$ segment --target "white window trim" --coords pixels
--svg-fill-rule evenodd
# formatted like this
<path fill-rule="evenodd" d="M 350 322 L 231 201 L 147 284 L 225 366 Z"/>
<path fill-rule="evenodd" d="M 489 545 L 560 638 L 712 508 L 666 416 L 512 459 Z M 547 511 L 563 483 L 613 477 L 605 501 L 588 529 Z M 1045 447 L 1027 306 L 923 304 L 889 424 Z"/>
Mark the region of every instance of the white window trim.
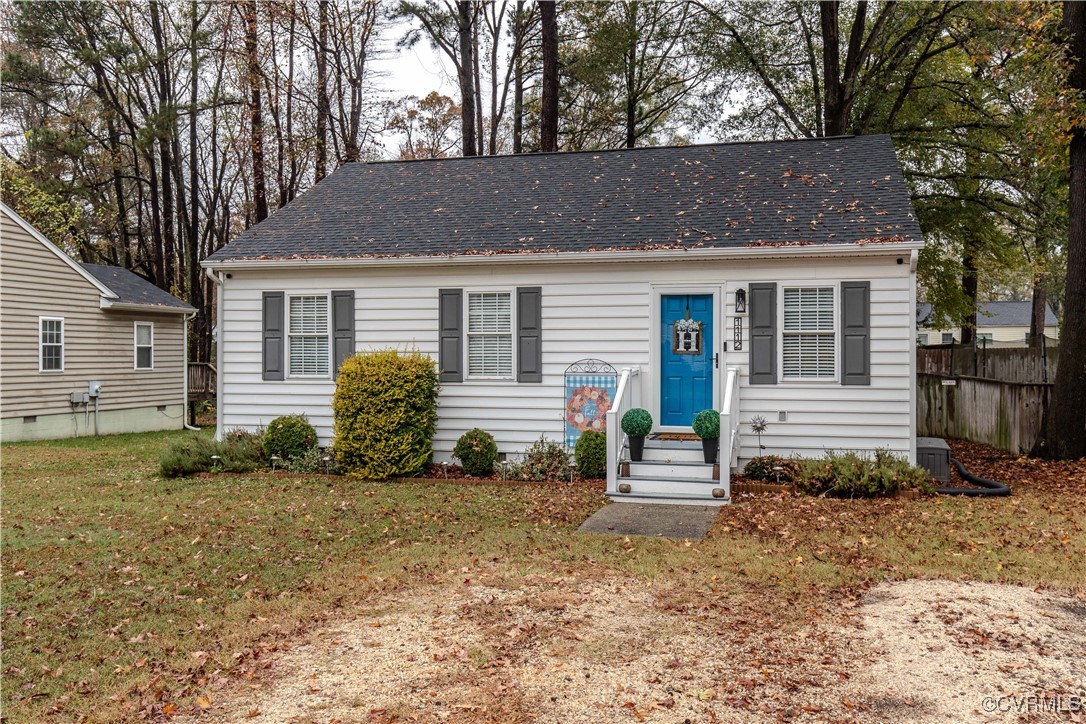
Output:
<path fill-rule="evenodd" d="M 332 358 L 333 352 L 332 315 L 333 311 L 330 292 L 322 294 L 318 292 L 306 291 L 284 293 L 284 337 L 285 347 L 284 351 L 285 379 L 304 380 L 325 380 L 332 379 L 332 371 L 333 365 Z M 297 297 L 324 297 L 326 301 L 326 315 L 327 321 L 325 335 L 328 339 L 328 374 L 306 375 L 294 374 L 290 372 L 291 363 L 290 354 L 292 337 L 296 336 L 305 337 L 314 335 L 302 334 L 295 335 L 290 332 L 290 300 Z"/>
<path fill-rule="evenodd" d="M 153 322 L 145 321 L 134 321 L 133 326 L 133 369 L 139 371 L 154 371 L 154 326 Z M 151 330 L 151 340 L 150 344 L 151 354 L 151 366 L 147 367 L 140 367 L 138 363 L 138 352 L 140 345 L 138 343 L 138 328 L 141 326 L 148 326 Z"/>
<path fill-rule="evenodd" d="M 515 287 L 477 287 L 477 288 L 463 288 L 463 318 L 462 322 L 463 336 L 463 359 L 464 379 L 469 382 L 516 381 L 518 365 L 516 330 L 517 326 L 517 296 Z M 482 293 L 507 293 L 510 297 L 510 330 L 509 334 L 511 339 L 511 373 L 507 376 L 491 376 L 471 375 L 469 363 L 470 331 L 470 295 Z"/>
<path fill-rule="evenodd" d="M 66 356 L 64 347 L 65 337 L 65 317 L 38 316 L 38 343 L 39 353 L 38 357 L 39 365 L 39 373 L 50 374 L 63 373 L 65 369 Z M 61 365 L 59 369 L 45 369 L 43 364 L 44 360 L 44 345 L 42 341 L 42 323 L 45 321 L 59 321 L 61 325 L 60 335 L 61 333 L 60 352 Z"/>
<path fill-rule="evenodd" d="M 777 297 L 777 368 L 780 372 L 778 383 L 793 385 L 813 384 L 820 385 L 839 383 L 840 373 L 840 291 L 842 282 L 851 280 L 839 280 L 829 281 L 824 279 L 820 280 L 789 282 L 778 284 Z M 800 288 L 831 288 L 833 296 L 833 325 L 834 375 L 824 377 L 787 377 L 784 371 L 784 339 L 785 335 L 784 324 L 784 293 L 786 289 L 798 289 Z"/>

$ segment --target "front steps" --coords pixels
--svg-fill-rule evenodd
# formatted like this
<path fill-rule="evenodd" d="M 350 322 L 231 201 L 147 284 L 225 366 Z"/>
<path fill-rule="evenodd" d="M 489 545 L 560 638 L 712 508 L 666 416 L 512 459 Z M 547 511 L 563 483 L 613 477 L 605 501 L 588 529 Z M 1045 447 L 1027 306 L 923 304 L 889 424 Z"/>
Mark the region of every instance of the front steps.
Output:
<path fill-rule="evenodd" d="M 628 446 L 623 448 L 616 492 L 608 493 L 612 500 L 635 502 L 663 502 L 696 505 L 721 505 L 731 502 L 726 496 L 726 489 L 718 478 L 717 465 L 705 464 L 700 441 L 650 439 L 646 440 L 642 462 L 630 462 Z"/>

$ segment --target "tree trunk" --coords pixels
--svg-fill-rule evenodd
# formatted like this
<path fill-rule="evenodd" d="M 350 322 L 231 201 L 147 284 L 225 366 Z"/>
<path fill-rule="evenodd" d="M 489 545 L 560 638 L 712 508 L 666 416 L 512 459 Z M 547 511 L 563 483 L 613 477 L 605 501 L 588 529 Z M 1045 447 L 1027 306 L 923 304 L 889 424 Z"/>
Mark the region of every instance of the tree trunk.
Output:
<path fill-rule="evenodd" d="M 473 49 L 474 7 L 471 1 L 459 0 L 457 4 L 458 14 L 458 35 L 460 54 L 460 61 L 457 69 L 461 96 L 462 153 L 464 157 L 477 155 L 477 138 L 475 122 L 475 104 L 474 71 L 475 65 Z"/>
<path fill-rule="evenodd" d="M 542 40 L 542 56 L 543 64 L 540 133 L 540 149 L 544 152 L 554 152 L 558 150 L 558 36 L 555 0 L 539 0 Z"/>
<path fill-rule="evenodd" d="M 1047 291 L 1045 287 L 1046 280 L 1043 275 L 1038 274 L 1034 281 L 1032 293 L 1031 315 L 1028 347 L 1040 348 L 1045 330 L 1045 320 L 1047 305 Z"/>
<path fill-rule="evenodd" d="M 319 0 L 318 4 L 319 14 L 319 35 L 318 46 L 316 50 L 317 86 L 316 152 L 315 183 L 320 181 L 327 175 L 327 148 L 328 118 L 330 111 L 330 106 L 327 87 L 328 82 L 327 61 L 328 7 L 328 0 Z"/>
<path fill-rule="evenodd" d="M 961 282 L 963 292 L 969 301 L 969 311 L 961 328 L 961 343 L 966 346 L 974 343 L 976 330 L 977 316 L 978 280 L 975 253 L 970 240 L 966 240 L 966 247 L 963 252 L 963 272 Z"/>
<path fill-rule="evenodd" d="M 524 84 L 523 47 L 516 52 L 514 60 L 514 100 L 512 137 L 513 154 L 521 154 L 523 149 Z M 514 43 L 519 42 L 525 32 L 524 11 L 524 0 L 518 0 L 516 10 L 514 32 Z"/>
<path fill-rule="evenodd" d="M 1047 457 L 1065 459 L 1086 458 L 1086 123 L 1080 117 L 1072 131 L 1069 153 L 1070 168 L 1067 261 L 1064 308 L 1057 371 L 1046 421 L 1045 435 L 1035 451 Z M 1063 28 L 1070 45 L 1070 55 L 1074 63 L 1069 84 L 1073 91 L 1086 92 L 1086 4 L 1065 1 L 1063 5 Z"/>
<path fill-rule="evenodd" d="M 265 177 L 265 163 L 263 147 L 263 131 L 259 59 L 258 55 L 257 14 L 258 13 L 256 0 L 248 0 L 244 7 L 245 23 L 246 27 L 245 36 L 246 53 L 248 65 L 248 79 L 251 95 L 250 101 L 251 149 L 255 222 L 258 223 L 268 217 L 267 195 Z"/>
<path fill-rule="evenodd" d="M 841 116 L 840 38 L 839 33 L 839 0 L 823 0 L 819 3 L 823 47 L 824 129 L 825 136 L 844 135 L 844 126 Z"/>

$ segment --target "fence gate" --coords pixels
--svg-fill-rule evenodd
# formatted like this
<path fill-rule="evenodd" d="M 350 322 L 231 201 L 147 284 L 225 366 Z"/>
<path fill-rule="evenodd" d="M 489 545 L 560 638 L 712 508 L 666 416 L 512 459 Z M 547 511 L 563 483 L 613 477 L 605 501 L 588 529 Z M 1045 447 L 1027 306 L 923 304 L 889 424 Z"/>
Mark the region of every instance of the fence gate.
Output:
<path fill-rule="evenodd" d="M 604 432 L 606 428 L 606 413 L 610 410 L 617 388 L 617 371 L 613 366 L 599 359 L 582 359 L 570 365 L 564 372 L 565 404 L 564 414 L 565 424 L 565 444 L 571 451 L 584 430 Z"/>

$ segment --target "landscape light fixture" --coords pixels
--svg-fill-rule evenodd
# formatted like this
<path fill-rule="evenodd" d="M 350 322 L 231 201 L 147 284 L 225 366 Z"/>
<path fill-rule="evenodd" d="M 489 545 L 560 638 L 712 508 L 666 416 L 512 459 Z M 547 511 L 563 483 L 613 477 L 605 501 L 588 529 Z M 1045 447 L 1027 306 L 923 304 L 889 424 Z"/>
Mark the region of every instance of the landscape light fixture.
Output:
<path fill-rule="evenodd" d="M 271 455 L 270 459 L 272 463 L 272 469 L 275 473 L 277 464 L 281 459 L 278 455 Z"/>

